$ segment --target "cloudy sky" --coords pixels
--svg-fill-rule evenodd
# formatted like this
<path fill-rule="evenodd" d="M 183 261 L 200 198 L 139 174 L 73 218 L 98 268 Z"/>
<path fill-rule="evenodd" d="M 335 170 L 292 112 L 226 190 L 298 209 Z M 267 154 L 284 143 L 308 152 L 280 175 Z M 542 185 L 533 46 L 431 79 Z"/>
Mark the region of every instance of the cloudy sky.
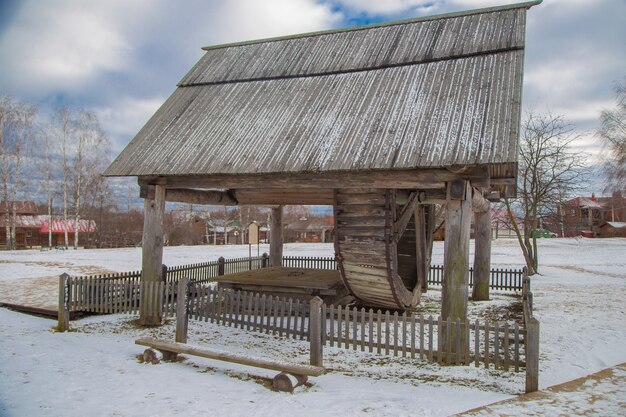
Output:
<path fill-rule="evenodd" d="M 37 104 L 44 109 L 60 103 L 94 110 L 113 140 L 116 153 L 121 150 L 175 88 L 176 83 L 202 55 L 201 46 L 350 26 L 506 4 L 516 0 L 162 0 L 0 0 L 0 93 Z M 596 158 L 599 150 L 597 140 L 591 133 L 597 128 L 600 109 L 614 106 L 613 85 L 626 79 L 626 0 L 545 0 L 542 4 L 531 9 L 528 14 L 524 94 L 524 109 L 565 115 L 582 135 L 579 146 Z"/>

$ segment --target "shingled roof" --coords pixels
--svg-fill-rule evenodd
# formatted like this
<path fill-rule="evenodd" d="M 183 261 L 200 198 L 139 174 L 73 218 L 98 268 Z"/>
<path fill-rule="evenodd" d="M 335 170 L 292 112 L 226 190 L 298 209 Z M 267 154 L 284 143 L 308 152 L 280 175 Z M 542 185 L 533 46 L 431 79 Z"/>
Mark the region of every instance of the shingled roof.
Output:
<path fill-rule="evenodd" d="M 520 117 L 526 10 L 538 1 L 362 27 L 203 48 L 207 52 L 180 82 L 178 87 L 105 172 L 108 176 L 144 176 L 287 173 L 405 169 L 511 163 L 516 162 Z"/>

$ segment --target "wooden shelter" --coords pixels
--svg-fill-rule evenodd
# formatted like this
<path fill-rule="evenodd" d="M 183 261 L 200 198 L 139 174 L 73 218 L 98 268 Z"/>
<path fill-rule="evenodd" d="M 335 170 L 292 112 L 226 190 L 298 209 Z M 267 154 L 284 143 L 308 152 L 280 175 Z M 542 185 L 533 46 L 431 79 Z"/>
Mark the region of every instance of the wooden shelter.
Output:
<path fill-rule="evenodd" d="M 478 228 L 489 224 L 489 200 L 515 194 L 524 48 L 526 10 L 539 2 L 531 2 L 367 26 L 208 47 L 204 56 L 179 83 L 175 91 L 104 173 L 109 176 L 137 176 L 145 202 L 143 280 L 160 279 L 162 252 L 162 220 L 165 200 L 201 204 L 273 205 L 271 231 L 282 230 L 282 206 L 290 204 L 333 204 L 336 228 L 335 247 L 342 280 L 351 293 L 364 304 L 404 309 L 415 306 L 425 285 L 432 241 L 433 203 L 447 203 L 443 316 L 466 317 L 470 216 L 476 211 Z M 482 233 L 478 244 L 475 279 L 489 279 L 489 239 Z M 279 267 L 282 256 L 282 234 L 271 233 L 270 263 Z"/>

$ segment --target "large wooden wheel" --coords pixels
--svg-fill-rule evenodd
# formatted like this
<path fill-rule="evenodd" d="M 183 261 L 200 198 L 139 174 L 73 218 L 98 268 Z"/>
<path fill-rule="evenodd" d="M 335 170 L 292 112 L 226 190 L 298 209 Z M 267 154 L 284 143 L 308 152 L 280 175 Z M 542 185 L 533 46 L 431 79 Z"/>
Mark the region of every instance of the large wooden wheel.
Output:
<path fill-rule="evenodd" d="M 422 285 L 418 285 L 417 274 L 414 214 L 417 202 L 417 192 L 410 192 L 402 205 L 396 203 L 396 194 L 394 190 L 386 189 L 339 189 L 334 191 L 335 235 L 335 250 L 342 279 L 349 291 L 364 304 L 374 306 L 404 309 L 410 309 L 418 303 Z"/>

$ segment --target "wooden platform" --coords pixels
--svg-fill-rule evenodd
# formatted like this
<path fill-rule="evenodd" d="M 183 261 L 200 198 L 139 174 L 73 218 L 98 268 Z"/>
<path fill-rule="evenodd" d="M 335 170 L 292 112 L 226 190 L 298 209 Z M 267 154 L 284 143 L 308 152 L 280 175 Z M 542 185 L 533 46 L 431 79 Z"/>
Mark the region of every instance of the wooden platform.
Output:
<path fill-rule="evenodd" d="M 270 267 L 217 277 L 215 280 L 221 288 L 225 288 L 246 291 L 268 293 L 277 295 L 303 299 L 308 299 L 318 296 L 327 301 L 333 302 L 337 299 L 347 295 L 347 291 L 340 278 L 339 271 L 331 270 L 306 269 L 286 267 Z"/>

